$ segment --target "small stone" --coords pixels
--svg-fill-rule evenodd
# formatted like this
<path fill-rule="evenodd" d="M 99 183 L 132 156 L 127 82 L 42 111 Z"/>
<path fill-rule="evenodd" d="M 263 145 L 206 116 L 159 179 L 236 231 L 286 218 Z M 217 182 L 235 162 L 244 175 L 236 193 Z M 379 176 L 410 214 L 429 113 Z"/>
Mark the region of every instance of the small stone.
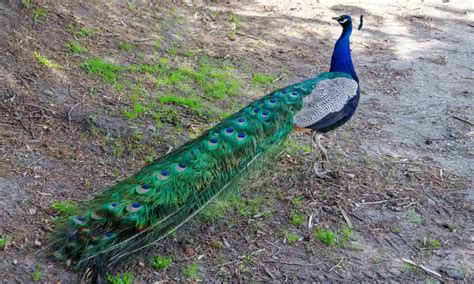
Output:
<path fill-rule="evenodd" d="M 16 259 L 14 259 L 12 263 L 15 265 L 18 264 L 18 260 Z"/>
<path fill-rule="evenodd" d="M 347 174 L 348 177 L 352 179 L 355 178 L 355 174 Z"/>
<path fill-rule="evenodd" d="M 39 247 L 43 244 L 38 240 L 35 240 L 34 242 L 35 246 Z"/>
<path fill-rule="evenodd" d="M 139 261 L 138 264 L 140 267 L 145 267 L 145 263 L 144 263 L 141 261 Z"/>
<path fill-rule="evenodd" d="M 146 129 L 147 132 L 156 132 L 157 129 L 156 128 L 154 125 L 149 125 Z"/>
<path fill-rule="evenodd" d="M 29 214 L 31 215 L 35 215 L 37 211 L 37 209 L 33 207 L 34 208 L 29 208 Z"/>

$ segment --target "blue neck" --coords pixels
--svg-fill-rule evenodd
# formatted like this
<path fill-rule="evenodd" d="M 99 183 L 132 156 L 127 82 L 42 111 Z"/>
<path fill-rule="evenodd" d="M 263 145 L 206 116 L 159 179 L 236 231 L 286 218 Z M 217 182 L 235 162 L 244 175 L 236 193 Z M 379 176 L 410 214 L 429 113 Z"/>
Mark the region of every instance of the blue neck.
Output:
<path fill-rule="evenodd" d="M 358 82 L 359 82 L 357 75 L 352 62 L 350 51 L 350 44 L 349 40 L 352 32 L 352 23 L 348 27 L 344 27 L 343 31 L 340 37 L 337 41 L 334 48 L 331 61 L 330 72 L 341 72 L 349 74 Z"/>

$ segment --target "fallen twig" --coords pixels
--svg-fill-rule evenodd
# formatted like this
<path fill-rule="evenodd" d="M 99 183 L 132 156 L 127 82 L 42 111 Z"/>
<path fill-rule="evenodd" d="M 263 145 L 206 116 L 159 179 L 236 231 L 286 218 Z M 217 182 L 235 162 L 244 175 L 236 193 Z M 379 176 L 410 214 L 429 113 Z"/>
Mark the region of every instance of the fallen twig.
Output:
<path fill-rule="evenodd" d="M 383 204 L 389 202 L 395 201 L 408 199 L 408 197 L 404 197 L 402 198 L 388 199 L 384 200 L 371 202 L 367 202 L 355 203 L 356 206 L 371 205 Z"/>
<path fill-rule="evenodd" d="M 272 81 L 272 83 L 275 83 L 287 75 L 285 72 L 284 74 L 283 74 Z"/>
<path fill-rule="evenodd" d="M 344 258 L 340 258 L 342 259 L 327 272 L 329 272 L 333 271 L 335 269 L 340 266 L 340 265 L 345 258 L 343 257 Z"/>
<path fill-rule="evenodd" d="M 341 213 L 350 229 L 353 229 L 353 225 L 350 219 L 349 218 L 348 214 L 346 212 L 343 208 L 340 208 Z"/>
<path fill-rule="evenodd" d="M 234 34 L 236 34 L 247 37 L 257 40 L 261 40 L 261 39 L 255 36 L 249 35 L 241 32 L 237 32 Z"/>
<path fill-rule="evenodd" d="M 75 107 L 76 107 L 82 103 L 83 102 L 79 102 L 77 103 L 71 107 L 72 108 L 68 111 L 67 116 L 68 114 L 68 120 L 70 124 L 72 120 L 71 115 L 71 114 Z"/>
<path fill-rule="evenodd" d="M 442 275 L 435 271 L 423 265 L 415 263 L 414 261 L 408 259 L 402 258 L 401 259 L 401 260 L 407 263 L 420 268 L 427 273 L 438 278 L 438 280 L 443 280 L 443 279 Z"/>
<path fill-rule="evenodd" d="M 293 262 L 289 262 L 273 260 L 261 260 L 264 262 L 270 262 L 284 264 L 290 265 L 303 266 L 313 266 L 320 265 L 321 263 L 321 262 L 313 264 L 307 263 Z"/>
<path fill-rule="evenodd" d="M 468 120 L 463 118 L 450 113 L 449 114 L 450 116 L 458 120 L 468 124 L 472 126 L 474 126 L 474 123 Z"/>
<path fill-rule="evenodd" d="M 33 165 L 40 161 L 44 159 L 46 157 L 42 157 L 34 161 L 28 165 L 23 168 L 22 169 L 22 170 L 25 169 L 32 167 Z"/>

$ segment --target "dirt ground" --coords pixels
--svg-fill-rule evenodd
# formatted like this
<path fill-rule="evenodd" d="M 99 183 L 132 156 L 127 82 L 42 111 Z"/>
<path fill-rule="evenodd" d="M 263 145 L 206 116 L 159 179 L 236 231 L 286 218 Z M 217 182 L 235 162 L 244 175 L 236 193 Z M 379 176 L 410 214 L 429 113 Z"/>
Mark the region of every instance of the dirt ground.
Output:
<path fill-rule="evenodd" d="M 227 62 L 243 82 L 238 95 L 228 99 L 205 102 L 223 113 L 232 111 L 268 91 L 328 70 L 332 48 L 341 28 L 330 17 L 342 14 L 352 14 L 356 25 L 360 14 L 365 16 L 364 29 L 354 32 L 351 40 L 353 60 L 361 82 L 362 93 L 358 114 L 348 123 L 323 139 L 329 149 L 331 174 L 326 178 L 317 178 L 311 170 L 314 154 L 307 153 L 308 136 L 293 135 L 285 152 L 240 186 L 241 199 L 236 206 L 221 202 L 155 247 L 137 256 L 120 269 L 134 274 L 136 283 L 200 281 L 211 282 L 307 282 L 319 281 L 474 282 L 473 185 L 474 168 L 473 126 L 474 44 L 474 6 L 468 1 L 342 1 L 282 0 L 206 1 L 37 1 L 0 2 L 0 170 L 1 212 L 0 237 L 7 243 L 0 248 L 0 280 L 7 283 L 29 283 L 35 280 L 46 283 L 70 283 L 78 280 L 78 273 L 46 256 L 48 238 L 54 229 L 54 218 L 59 213 L 50 206 L 55 201 L 83 201 L 92 194 L 134 172 L 147 163 L 146 156 L 158 157 L 192 137 L 193 133 L 211 127 L 218 119 L 195 112 L 188 107 L 176 106 L 180 115 L 157 126 L 149 115 L 132 120 L 123 115 L 123 107 L 134 104 L 133 99 L 102 78 L 86 72 L 83 62 L 89 58 L 102 58 L 125 65 L 156 61 L 158 57 L 165 57 L 173 64 L 195 64 L 201 55 Z M 251 83 L 255 71 L 276 75 L 271 85 L 260 87 Z M 152 78 L 130 75 L 127 80 L 140 82 L 152 97 L 158 94 Z M 157 254 L 171 257 L 172 263 L 166 270 L 157 270 L 149 262 Z M 337 233 L 337 243 L 327 246 L 315 232 L 324 229 Z M 65 41 L 75 39 L 88 50 L 72 54 L 65 49 Z M 48 58 L 61 67 L 48 67 L 35 52 Z M 77 32 L 81 26 L 96 30 L 92 35 Z M 184 53 L 187 47 L 196 50 L 195 54 Z M 153 45 L 157 38 L 161 38 L 161 47 Z"/>

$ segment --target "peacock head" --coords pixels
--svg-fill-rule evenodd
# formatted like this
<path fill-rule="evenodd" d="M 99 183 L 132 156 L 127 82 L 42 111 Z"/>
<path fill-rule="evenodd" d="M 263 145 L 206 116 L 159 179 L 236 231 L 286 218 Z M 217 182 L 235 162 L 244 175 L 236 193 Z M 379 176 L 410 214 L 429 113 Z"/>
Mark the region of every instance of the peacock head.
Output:
<path fill-rule="evenodd" d="M 345 29 L 352 26 L 352 18 L 348 15 L 342 15 L 337 17 L 331 18 L 335 20 Z M 358 28 L 359 31 L 362 27 L 363 23 L 363 15 L 361 15 L 360 18 L 360 24 Z"/>
<path fill-rule="evenodd" d="M 347 28 L 347 27 L 351 26 L 352 22 L 352 20 L 350 16 L 346 15 L 342 15 L 337 17 L 332 18 L 332 19 L 337 21 L 343 28 Z"/>

